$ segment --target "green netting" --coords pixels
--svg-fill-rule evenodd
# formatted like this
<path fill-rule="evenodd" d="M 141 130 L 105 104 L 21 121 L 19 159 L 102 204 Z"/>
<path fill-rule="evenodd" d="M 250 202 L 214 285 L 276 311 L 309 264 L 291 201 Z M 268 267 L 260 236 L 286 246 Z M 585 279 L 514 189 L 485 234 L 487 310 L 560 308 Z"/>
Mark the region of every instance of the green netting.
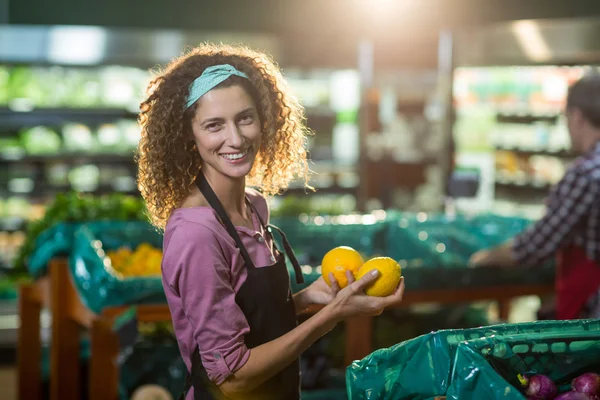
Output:
<path fill-rule="evenodd" d="M 452 382 L 452 376 L 458 344 L 469 340 L 514 335 L 561 335 L 566 331 L 575 332 L 582 336 L 600 330 L 600 320 L 578 320 L 574 321 L 544 321 L 516 324 L 505 324 L 462 330 L 444 330 L 424 335 L 398 344 L 389 348 L 378 350 L 361 360 L 353 362 L 347 369 L 346 377 L 349 400 L 400 399 L 410 399 L 415 400 L 426 399 L 446 394 Z"/>

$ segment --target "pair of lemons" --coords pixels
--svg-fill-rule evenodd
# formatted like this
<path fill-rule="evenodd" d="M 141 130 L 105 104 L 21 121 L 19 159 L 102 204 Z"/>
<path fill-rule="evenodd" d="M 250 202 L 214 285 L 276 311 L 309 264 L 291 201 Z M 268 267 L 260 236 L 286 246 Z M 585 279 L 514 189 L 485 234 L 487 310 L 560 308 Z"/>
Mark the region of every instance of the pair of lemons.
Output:
<path fill-rule="evenodd" d="M 388 257 L 376 257 L 364 262 L 360 254 L 353 248 L 346 246 L 339 246 L 329 251 L 323 258 L 321 266 L 323 278 L 328 285 L 332 285 L 329 279 L 329 273 L 332 273 L 342 289 L 348 285 L 348 281 L 346 275 L 347 270 L 351 271 L 357 281 L 374 269 L 378 270 L 380 274 L 378 278 L 365 289 L 365 293 L 371 296 L 384 297 L 393 294 L 398 286 L 401 278 L 401 267 L 396 261 Z"/>

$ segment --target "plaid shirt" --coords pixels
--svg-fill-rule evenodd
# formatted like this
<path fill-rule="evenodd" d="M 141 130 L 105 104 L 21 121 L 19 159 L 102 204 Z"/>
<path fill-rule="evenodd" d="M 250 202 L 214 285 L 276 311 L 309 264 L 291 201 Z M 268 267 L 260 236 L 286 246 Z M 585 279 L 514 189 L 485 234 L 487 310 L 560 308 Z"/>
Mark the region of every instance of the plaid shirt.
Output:
<path fill-rule="evenodd" d="M 562 180 L 551 190 L 548 200 L 548 207 L 545 216 L 520 235 L 515 238 L 512 249 L 515 257 L 520 264 L 534 265 L 553 257 L 560 248 L 572 244 L 582 247 L 588 258 L 600 264 L 600 142 L 598 142 L 590 152 L 578 158 L 568 170 Z"/>

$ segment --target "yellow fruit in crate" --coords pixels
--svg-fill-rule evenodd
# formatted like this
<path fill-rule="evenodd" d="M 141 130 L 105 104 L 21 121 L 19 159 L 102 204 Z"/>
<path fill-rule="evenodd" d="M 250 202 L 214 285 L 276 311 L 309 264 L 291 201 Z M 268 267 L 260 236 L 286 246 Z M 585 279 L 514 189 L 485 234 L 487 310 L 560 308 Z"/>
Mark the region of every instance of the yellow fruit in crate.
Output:
<path fill-rule="evenodd" d="M 331 286 L 331 283 L 329 279 L 329 273 L 332 273 L 339 284 L 340 288 L 344 288 L 349 284 L 346 275 L 346 270 L 351 271 L 354 276 L 363 263 L 363 259 L 359 253 L 353 248 L 346 246 L 339 246 L 326 253 L 321 263 L 322 275 L 326 283 Z"/>
<path fill-rule="evenodd" d="M 162 250 L 153 247 L 147 243 L 143 243 L 138 246 L 134 252 L 125 247 L 120 248 L 116 251 L 106 253 L 110 257 L 112 266 L 115 271 L 124 277 L 149 276 L 155 276 L 160 275 L 160 268 L 162 257 Z"/>
<path fill-rule="evenodd" d="M 133 252 L 128 248 L 126 247 L 122 247 L 116 250 L 111 251 L 107 251 L 106 254 L 110 259 L 111 263 L 113 269 L 119 272 L 127 263 Z"/>
<path fill-rule="evenodd" d="M 365 289 L 365 293 L 370 296 L 384 297 L 393 294 L 398 286 L 401 278 L 401 267 L 396 261 L 388 257 L 377 257 L 369 260 L 363 264 L 356 275 L 356 279 L 358 280 L 365 275 L 374 269 L 378 270 L 380 274 L 376 280 Z"/>

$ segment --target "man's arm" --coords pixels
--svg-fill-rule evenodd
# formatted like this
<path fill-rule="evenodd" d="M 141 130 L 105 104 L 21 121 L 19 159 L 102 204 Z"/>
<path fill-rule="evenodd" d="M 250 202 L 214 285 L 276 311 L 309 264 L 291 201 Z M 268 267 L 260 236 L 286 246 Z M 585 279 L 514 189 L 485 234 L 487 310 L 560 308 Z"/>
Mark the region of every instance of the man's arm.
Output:
<path fill-rule="evenodd" d="M 512 265 L 525 264 L 534 265 L 553 256 L 562 245 L 570 238 L 576 227 L 588 214 L 593 203 L 598 197 L 598 186 L 590 178 L 574 168 L 569 170 L 550 195 L 547 211 L 543 217 L 524 232 L 505 244 L 496 248 L 476 253 L 471 259 L 471 263 L 477 265 Z"/>

